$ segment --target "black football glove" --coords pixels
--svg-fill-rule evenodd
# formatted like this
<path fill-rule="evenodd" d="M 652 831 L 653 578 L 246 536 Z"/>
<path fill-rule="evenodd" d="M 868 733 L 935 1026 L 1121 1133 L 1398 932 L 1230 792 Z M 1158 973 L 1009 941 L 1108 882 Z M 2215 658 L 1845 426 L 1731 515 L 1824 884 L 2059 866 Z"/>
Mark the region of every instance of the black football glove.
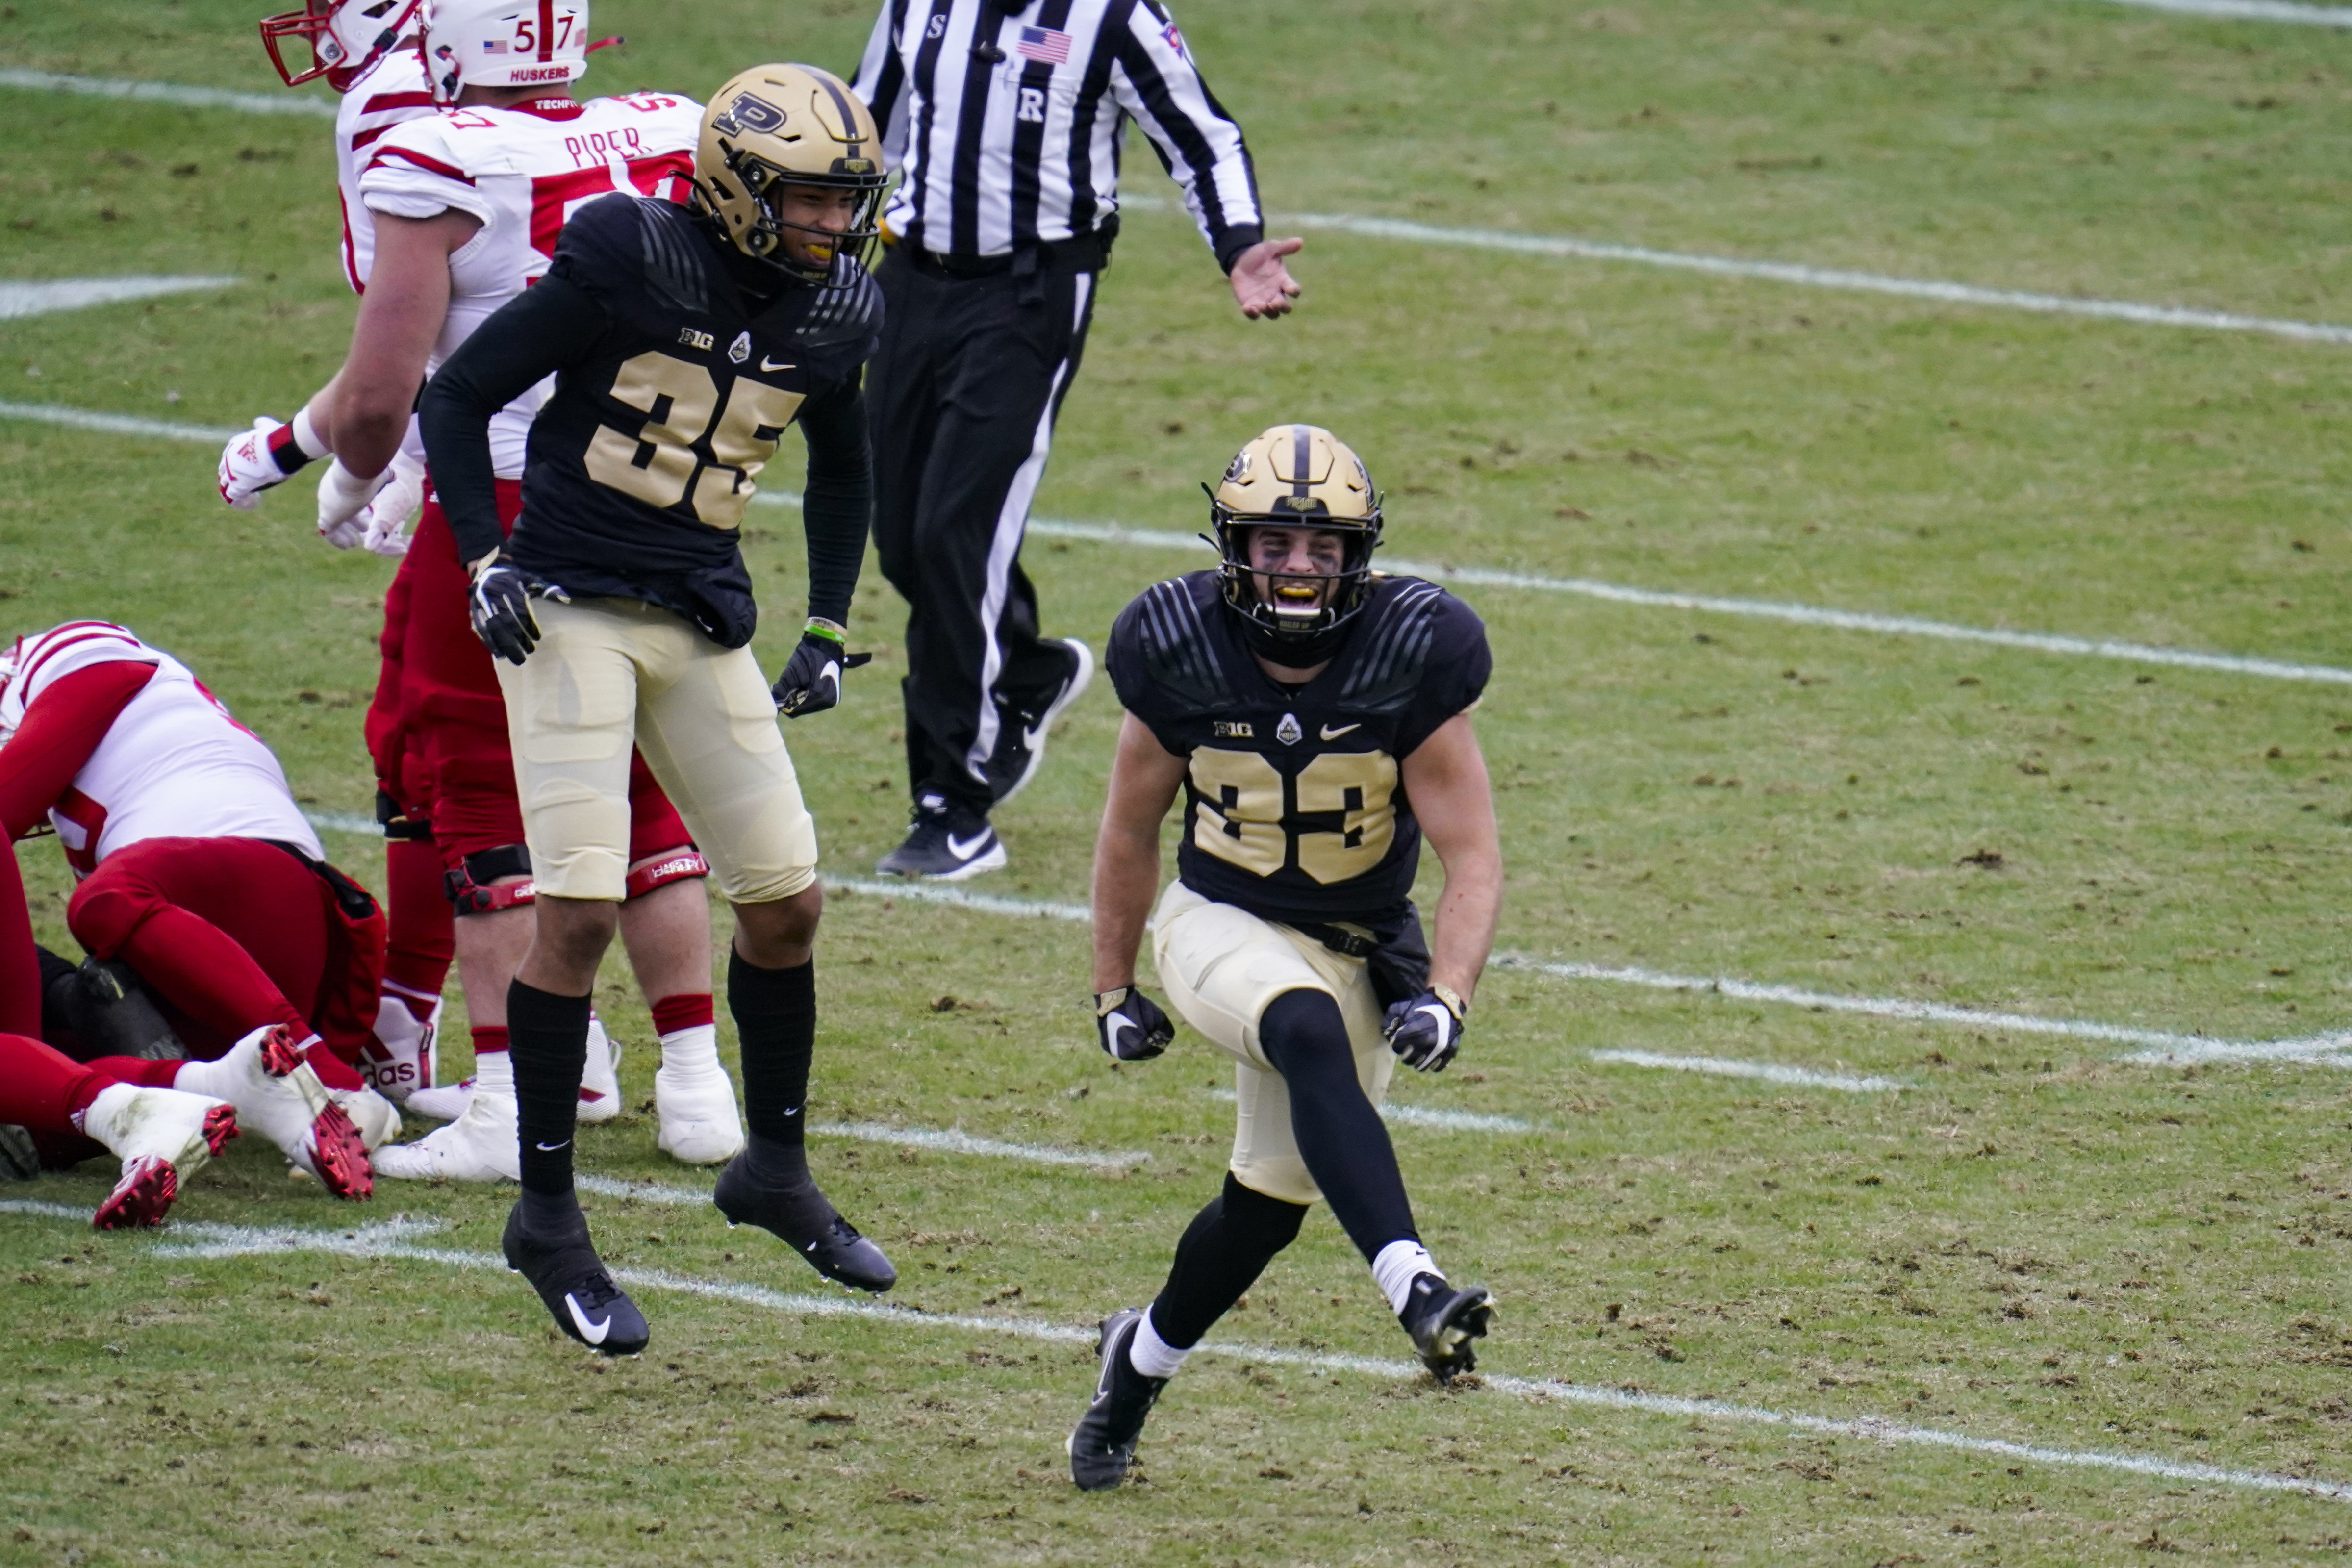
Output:
<path fill-rule="evenodd" d="M 494 656 L 520 667 L 542 635 L 529 603 L 532 597 L 551 597 L 569 602 L 562 591 L 520 569 L 503 552 L 475 571 L 469 600 L 469 616 L 474 631 Z"/>
<path fill-rule="evenodd" d="M 1465 1005 L 1449 990 L 1432 988 L 1411 999 L 1394 1004 L 1386 1012 L 1382 1031 L 1393 1052 L 1408 1066 L 1423 1072 L 1442 1072 L 1455 1057 L 1464 1030 Z"/>
<path fill-rule="evenodd" d="M 833 708 L 840 701 L 843 672 L 870 663 L 872 653 L 847 653 L 842 636 L 827 623 L 823 630 L 812 622 L 771 690 L 780 714 L 788 719 L 812 715 Z"/>
<path fill-rule="evenodd" d="M 1141 1061 L 1161 1055 L 1173 1038 L 1173 1026 L 1163 1010 L 1136 986 L 1130 985 L 1095 994 L 1099 1045 L 1108 1055 L 1118 1061 Z"/>

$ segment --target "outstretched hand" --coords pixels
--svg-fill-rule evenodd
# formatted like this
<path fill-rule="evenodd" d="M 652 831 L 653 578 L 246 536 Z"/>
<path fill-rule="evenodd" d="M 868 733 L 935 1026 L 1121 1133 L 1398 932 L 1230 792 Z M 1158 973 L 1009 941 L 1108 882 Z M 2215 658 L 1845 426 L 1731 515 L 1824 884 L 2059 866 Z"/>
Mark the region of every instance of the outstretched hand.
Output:
<path fill-rule="evenodd" d="M 1246 318 L 1275 318 L 1290 312 L 1302 288 L 1290 275 L 1282 259 L 1301 250 L 1305 243 L 1301 237 L 1263 241 L 1246 249 L 1236 258 L 1229 275 L 1233 294 Z"/>

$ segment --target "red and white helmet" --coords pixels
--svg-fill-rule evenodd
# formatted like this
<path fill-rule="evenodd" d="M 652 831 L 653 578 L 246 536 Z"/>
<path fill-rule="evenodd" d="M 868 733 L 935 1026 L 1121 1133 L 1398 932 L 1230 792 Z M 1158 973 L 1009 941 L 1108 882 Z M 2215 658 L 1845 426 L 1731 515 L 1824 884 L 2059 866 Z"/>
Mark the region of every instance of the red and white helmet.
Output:
<path fill-rule="evenodd" d="M 433 91 L 438 102 L 453 103 L 465 87 L 561 87 L 584 75 L 589 49 L 590 8 L 587 0 L 425 0 L 423 15 L 423 50 Z"/>
<path fill-rule="evenodd" d="M 424 0 L 307 0 L 303 10 L 266 16 L 259 25 L 262 40 L 274 66 L 289 88 L 325 76 L 335 91 L 345 92 L 404 37 L 408 36 Z M 298 70 L 284 60 L 280 47 L 289 39 L 307 42 L 311 51 L 311 64 Z"/>

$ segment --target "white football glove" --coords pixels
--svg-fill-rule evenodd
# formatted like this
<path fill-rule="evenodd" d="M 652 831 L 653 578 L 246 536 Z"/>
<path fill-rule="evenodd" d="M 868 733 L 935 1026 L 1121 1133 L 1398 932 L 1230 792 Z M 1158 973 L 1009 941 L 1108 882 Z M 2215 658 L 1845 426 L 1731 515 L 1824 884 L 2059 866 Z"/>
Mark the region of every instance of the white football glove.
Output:
<path fill-rule="evenodd" d="M 338 458 L 322 476 L 318 489 L 319 510 L 318 530 L 321 537 L 338 549 L 349 550 L 363 543 L 367 530 L 361 514 L 370 500 L 393 481 L 393 469 L 389 466 L 379 474 L 365 479 L 352 474 Z"/>
<path fill-rule="evenodd" d="M 217 487 L 224 500 L 234 509 L 249 511 L 257 505 L 260 493 L 283 482 L 310 460 L 291 441 L 289 423 L 265 416 L 256 417 L 251 429 L 232 438 L 223 449 L 217 471 Z"/>
<path fill-rule="evenodd" d="M 422 503 L 425 473 L 424 466 L 404 451 L 395 455 L 388 470 L 391 478 L 358 516 L 364 528 L 362 542 L 367 550 L 380 556 L 397 559 L 409 549 L 405 531 Z"/>

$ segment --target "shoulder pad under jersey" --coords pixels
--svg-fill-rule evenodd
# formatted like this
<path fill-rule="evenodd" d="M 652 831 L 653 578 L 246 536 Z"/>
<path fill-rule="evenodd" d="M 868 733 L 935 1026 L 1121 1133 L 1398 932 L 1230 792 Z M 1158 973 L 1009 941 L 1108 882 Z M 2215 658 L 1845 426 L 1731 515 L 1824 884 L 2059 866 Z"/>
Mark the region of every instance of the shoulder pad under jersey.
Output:
<path fill-rule="evenodd" d="M 1202 712 L 1231 707 L 1234 700 L 1194 589 L 1192 576 L 1164 581 L 1145 591 L 1122 612 L 1120 620 L 1134 637 L 1143 677 L 1158 689 L 1157 694 L 1187 711 Z M 1213 599 L 1209 613 L 1219 613 Z"/>
<path fill-rule="evenodd" d="M 1356 635 L 1358 651 L 1340 693 L 1340 702 L 1349 709 L 1381 711 L 1402 707 L 1412 699 L 1426 671 L 1446 607 L 1460 605 L 1441 588 L 1418 578 L 1376 579 L 1375 598 Z"/>
<path fill-rule="evenodd" d="M 793 334 L 795 341 L 814 348 L 853 343 L 862 346 L 875 340 L 882 325 L 883 303 L 880 290 L 870 276 L 852 260 L 844 263 L 851 277 L 844 286 L 822 289 Z"/>
<path fill-rule="evenodd" d="M 564 224 L 552 267 L 623 318 L 682 312 L 708 316 L 712 305 L 704 244 L 684 210 L 665 200 L 614 194 L 586 204 Z"/>

